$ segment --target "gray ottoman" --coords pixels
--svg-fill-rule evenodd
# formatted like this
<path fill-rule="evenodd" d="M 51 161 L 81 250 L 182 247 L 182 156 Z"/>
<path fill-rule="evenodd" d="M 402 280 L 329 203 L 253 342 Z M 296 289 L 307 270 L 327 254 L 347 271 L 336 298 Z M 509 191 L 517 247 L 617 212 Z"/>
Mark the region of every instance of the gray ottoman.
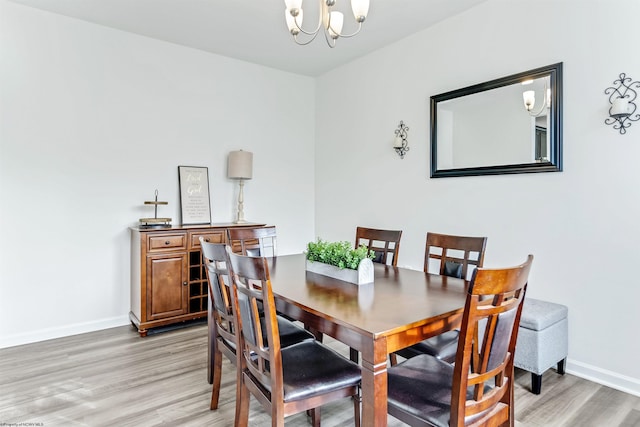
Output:
<path fill-rule="evenodd" d="M 565 371 L 565 363 L 568 352 L 568 308 L 563 305 L 525 297 L 520 323 L 514 362 L 514 366 L 531 372 L 532 392 L 536 394 L 541 394 L 542 374 L 548 369 L 557 364 L 557 372 L 563 375 Z"/>

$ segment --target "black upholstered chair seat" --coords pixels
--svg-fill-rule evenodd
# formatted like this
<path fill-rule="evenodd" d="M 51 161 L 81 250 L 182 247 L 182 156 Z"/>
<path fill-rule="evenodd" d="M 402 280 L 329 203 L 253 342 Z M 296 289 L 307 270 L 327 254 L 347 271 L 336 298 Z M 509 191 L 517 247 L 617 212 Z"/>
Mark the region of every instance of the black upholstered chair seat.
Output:
<path fill-rule="evenodd" d="M 280 340 L 280 344 L 282 348 L 287 347 L 293 344 L 306 340 L 315 340 L 315 336 L 303 328 L 278 315 L 277 318 Z M 265 335 L 263 338 L 266 343 L 266 327 L 263 317 L 261 321 Z"/>
<path fill-rule="evenodd" d="M 396 352 L 399 355 L 405 358 L 411 358 L 421 354 L 428 354 L 450 363 L 455 362 L 456 353 L 458 344 L 459 330 L 452 330 L 422 341 L 412 346 Z"/>
<path fill-rule="evenodd" d="M 282 347 L 286 347 L 305 340 L 312 340 L 316 338 L 309 332 L 286 319 L 279 316 L 277 316 L 278 325 L 280 338 Z M 225 345 L 234 352 L 236 351 L 236 344 L 233 342 L 221 336 L 219 338 L 223 341 L 223 345 Z M 266 326 L 263 330 L 265 334 L 262 339 L 266 342 L 267 339 L 266 334 Z M 264 318 L 260 320 L 264 327 Z"/>
<path fill-rule="evenodd" d="M 284 396 L 285 403 L 327 393 L 331 391 L 359 384 L 361 380 L 361 374 L 360 367 L 355 363 L 343 357 L 331 349 L 314 340 L 308 340 L 290 346 L 281 350 L 283 370 Z"/>
<path fill-rule="evenodd" d="M 454 368 L 451 364 L 429 355 L 423 354 L 412 358 L 388 369 L 388 397 L 389 413 L 394 415 L 394 410 L 410 414 L 424 421 L 425 425 L 431 425 L 441 427 L 448 427 L 450 417 L 452 389 Z M 467 418 L 466 423 L 481 417 L 483 413 Z M 467 391 L 467 399 L 472 398 L 472 387 Z M 490 387 L 485 387 L 485 392 L 489 391 Z"/>

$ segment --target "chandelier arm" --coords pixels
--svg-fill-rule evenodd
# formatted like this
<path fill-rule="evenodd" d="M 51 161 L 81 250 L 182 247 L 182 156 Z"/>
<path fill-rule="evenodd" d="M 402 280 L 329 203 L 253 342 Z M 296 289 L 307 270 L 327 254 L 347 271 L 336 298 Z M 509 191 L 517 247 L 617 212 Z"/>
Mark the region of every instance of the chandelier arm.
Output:
<path fill-rule="evenodd" d="M 297 21 L 297 17 L 298 16 L 294 17 L 294 22 L 296 26 L 297 29 L 301 32 L 307 35 L 314 36 L 315 39 L 315 36 L 319 31 L 322 25 L 322 17 L 320 17 L 318 21 L 318 25 L 314 31 L 307 31 L 302 28 L 298 23 Z"/>
<path fill-rule="evenodd" d="M 549 99 L 548 101 L 547 92 L 547 87 L 545 83 L 543 91 L 543 102 L 540 108 L 537 112 L 533 112 L 530 110 L 528 110 L 529 115 L 533 117 L 537 117 L 541 116 L 543 112 L 546 108 L 550 108 Z"/>
<path fill-rule="evenodd" d="M 347 35 L 340 34 L 340 37 L 343 38 L 349 38 L 354 36 L 358 34 L 362 28 L 362 24 L 360 21 L 358 24 L 358 27 L 356 31 L 350 34 L 345 34 Z"/>
<path fill-rule="evenodd" d="M 536 112 L 528 111 L 530 116 L 534 117 L 538 117 L 542 115 L 542 113 L 546 107 L 546 100 L 538 111 Z"/>
<path fill-rule="evenodd" d="M 295 43 L 299 45 L 307 45 L 309 44 L 317 37 L 318 33 L 317 31 L 308 41 L 304 42 L 302 42 L 298 41 L 297 35 L 294 35 L 293 38 Z"/>
<path fill-rule="evenodd" d="M 324 31 L 324 33 L 325 39 L 330 48 L 334 48 L 336 45 L 336 39 L 330 37 L 328 31 Z"/>

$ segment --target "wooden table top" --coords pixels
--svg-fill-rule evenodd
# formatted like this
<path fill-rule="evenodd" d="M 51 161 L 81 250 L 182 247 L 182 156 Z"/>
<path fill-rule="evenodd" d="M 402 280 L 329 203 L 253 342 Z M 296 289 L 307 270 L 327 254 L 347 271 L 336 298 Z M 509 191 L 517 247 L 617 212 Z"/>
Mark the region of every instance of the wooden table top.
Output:
<path fill-rule="evenodd" d="M 305 311 L 357 331 L 359 335 L 370 336 L 374 339 L 390 335 L 428 323 L 447 318 L 454 314 L 461 313 L 465 301 L 467 286 L 464 280 L 425 273 L 420 271 L 377 264 L 374 264 L 374 283 L 362 285 L 353 284 L 310 272 L 305 271 L 305 258 L 303 254 L 274 257 L 270 265 L 273 291 L 276 297 Z"/>

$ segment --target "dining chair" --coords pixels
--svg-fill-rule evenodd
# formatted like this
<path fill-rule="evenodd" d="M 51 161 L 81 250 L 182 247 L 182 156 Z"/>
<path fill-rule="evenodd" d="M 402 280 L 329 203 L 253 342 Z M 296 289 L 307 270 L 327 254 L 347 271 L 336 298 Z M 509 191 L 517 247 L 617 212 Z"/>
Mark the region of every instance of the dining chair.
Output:
<path fill-rule="evenodd" d="M 309 410 L 314 427 L 320 425 L 320 406 L 341 398 L 352 397 L 354 404 L 354 417 L 356 426 L 360 425 L 360 405 L 358 396 L 361 379 L 360 367 L 316 340 L 306 340 L 284 348 L 278 333 L 279 328 L 271 284 L 267 258 L 242 256 L 234 253 L 227 247 L 232 283 L 232 296 L 235 319 L 241 326 L 238 363 L 241 367 L 243 379 L 240 384 L 240 406 L 235 425 L 243 427 L 248 425 L 250 395 L 254 396 L 271 415 L 273 426 L 284 426 L 284 417 Z M 260 321 L 259 306 L 264 307 L 264 322 Z"/>
<path fill-rule="evenodd" d="M 277 255 L 277 235 L 275 226 L 270 226 L 266 227 L 239 227 L 227 229 L 227 242 L 232 248 L 234 252 L 242 255 L 251 256 L 273 257 Z"/>
<path fill-rule="evenodd" d="M 268 226 L 266 227 L 249 227 L 227 228 L 227 242 L 231 247 L 233 252 L 246 256 L 265 257 L 277 257 L 277 235 L 275 226 Z M 280 312 L 280 316 L 290 321 L 296 320 Z M 321 334 L 314 331 L 316 338 L 321 338 Z"/>
<path fill-rule="evenodd" d="M 514 357 L 521 313 L 533 256 L 529 255 L 525 263 L 514 267 L 499 269 L 478 268 L 474 273 L 468 289 L 463 315 L 455 363 L 451 364 L 427 354 L 416 356 L 388 369 L 388 413 L 407 424 L 415 426 L 489 426 L 514 425 Z"/>
<path fill-rule="evenodd" d="M 362 245 L 366 246 L 370 250 L 374 251 L 375 255 L 374 262 L 396 266 L 402 233 L 402 230 L 385 230 L 361 227 L 357 227 L 356 232 L 355 247 L 356 249 Z"/>
<path fill-rule="evenodd" d="M 203 237 L 200 237 L 201 250 L 208 280 L 208 290 L 211 303 L 209 308 L 208 319 L 210 331 L 209 340 L 215 340 L 215 343 L 209 342 L 209 365 L 212 371 L 213 382 L 210 409 L 217 409 L 218 405 L 221 381 L 222 355 L 226 356 L 233 365 L 237 365 L 237 357 L 236 352 L 238 340 L 238 330 L 233 315 L 229 276 L 226 260 L 227 260 L 225 245 L 206 242 Z M 315 338 L 310 333 L 285 319 L 277 316 L 281 345 L 285 347 L 301 341 Z"/>
<path fill-rule="evenodd" d="M 375 258 L 371 261 L 387 265 L 397 266 L 397 262 L 400 245 L 402 230 L 388 230 L 363 227 L 358 226 L 356 229 L 355 248 L 365 245 L 370 251 L 374 251 Z M 356 363 L 359 359 L 359 352 L 351 347 L 350 352 L 350 359 Z M 390 354 L 391 363 L 395 364 L 397 361 L 395 354 Z"/>
<path fill-rule="evenodd" d="M 464 279 L 468 281 L 476 268 L 483 266 L 487 237 L 458 236 L 428 232 L 426 238 L 424 265 L 425 273 L 431 273 Z M 406 358 L 410 358 L 420 354 L 429 354 L 451 363 L 455 360 L 459 330 L 452 330 L 420 342 L 410 347 L 397 351 L 396 354 Z"/>

